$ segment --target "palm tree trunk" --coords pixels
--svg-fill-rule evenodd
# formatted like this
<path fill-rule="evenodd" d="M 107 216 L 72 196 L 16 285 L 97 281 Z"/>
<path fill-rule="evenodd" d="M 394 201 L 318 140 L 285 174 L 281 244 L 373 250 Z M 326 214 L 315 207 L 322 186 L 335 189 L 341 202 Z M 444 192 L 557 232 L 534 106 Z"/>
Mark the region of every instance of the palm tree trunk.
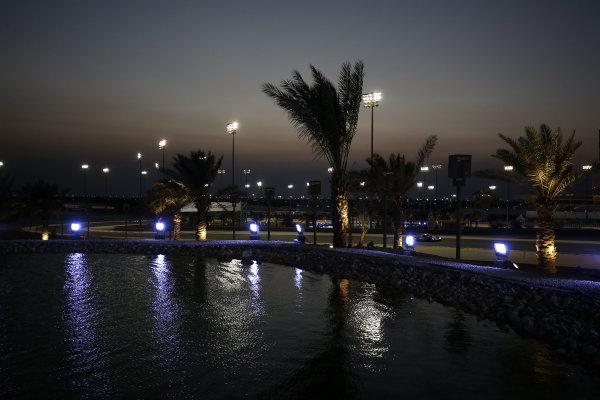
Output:
<path fill-rule="evenodd" d="M 536 244 L 538 268 L 544 272 L 554 274 L 557 272 L 556 267 L 556 258 L 555 235 L 553 223 L 554 214 L 556 207 L 551 205 L 551 206 L 540 205 L 536 207 L 538 218 L 538 223 L 539 227 L 537 231 L 537 240 Z"/>
<path fill-rule="evenodd" d="M 41 236 L 42 240 L 49 240 L 49 221 L 45 219 L 42 222 L 42 229 Z"/>
<path fill-rule="evenodd" d="M 197 203 L 196 206 L 198 211 L 197 214 L 198 218 L 198 222 L 196 234 L 196 241 L 207 241 L 207 224 L 206 211 L 206 207 L 202 204 Z"/>
<path fill-rule="evenodd" d="M 176 240 L 180 240 L 181 230 L 181 224 L 182 218 L 181 213 L 177 212 L 178 213 L 175 213 L 173 218 L 174 226 L 174 230 L 173 239 Z"/>
<path fill-rule="evenodd" d="M 348 219 L 349 210 L 347 193 L 344 187 L 337 186 L 332 183 L 332 215 L 333 237 L 333 243 L 334 247 L 346 247 L 347 245 L 349 220 Z"/>
<path fill-rule="evenodd" d="M 393 210 L 394 237 L 393 248 L 402 248 L 403 219 L 403 213 L 401 208 L 397 204 L 393 204 L 394 209 Z"/>

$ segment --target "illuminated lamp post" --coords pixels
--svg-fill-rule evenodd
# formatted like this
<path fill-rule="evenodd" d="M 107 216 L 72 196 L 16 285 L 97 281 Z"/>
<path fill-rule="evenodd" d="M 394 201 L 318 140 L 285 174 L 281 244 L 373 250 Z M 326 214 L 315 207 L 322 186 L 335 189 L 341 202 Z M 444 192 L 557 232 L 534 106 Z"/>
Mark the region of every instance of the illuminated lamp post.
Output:
<path fill-rule="evenodd" d="M 290 189 L 289 201 L 290 213 L 290 217 L 292 220 L 293 222 L 293 216 L 292 203 L 293 191 L 294 185 L 289 183 L 287 187 L 289 191 Z"/>
<path fill-rule="evenodd" d="M 161 139 L 158 144 L 158 148 L 162 151 L 162 167 L 164 171 L 165 165 L 165 148 L 167 143 L 166 139 Z"/>
<path fill-rule="evenodd" d="M 370 154 L 370 158 L 372 161 L 373 157 L 374 129 L 373 131 L 374 123 L 374 108 L 379 106 L 379 102 L 381 99 L 381 92 L 371 92 L 366 94 L 363 94 L 362 99 L 365 107 L 371 108 L 371 133 Z"/>
<path fill-rule="evenodd" d="M 585 195 L 588 196 L 589 194 L 590 181 L 590 177 L 588 174 L 585 181 Z M 592 169 L 592 165 L 583 165 L 582 168 L 583 171 L 588 172 Z"/>
<path fill-rule="evenodd" d="M 105 197 L 109 198 L 108 197 L 108 175 L 109 171 L 110 171 L 108 167 L 104 167 L 102 170 L 103 173 L 105 177 Z"/>
<path fill-rule="evenodd" d="M 442 168 L 442 164 L 434 164 L 430 167 L 434 170 L 435 174 L 435 199 L 437 202 L 438 196 L 438 171 Z"/>
<path fill-rule="evenodd" d="M 146 178 L 145 180 L 147 173 L 146 169 L 145 171 L 144 169 L 142 172 L 141 170 L 141 175 L 143 178 L 143 190 L 145 190 Z"/>
<path fill-rule="evenodd" d="M 87 164 L 82 164 L 81 167 L 83 174 L 83 197 L 87 196 L 86 195 L 86 173 L 89 168 L 89 165 Z"/>
<path fill-rule="evenodd" d="M 142 162 L 141 157 L 142 159 L 142 155 L 139 151 L 137 154 L 137 158 L 139 162 L 139 196 L 137 197 L 141 198 L 142 196 Z"/>
<path fill-rule="evenodd" d="M 251 169 L 243 169 L 243 173 L 245 177 L 245 188 L 249 188 L 251 186 L 248 183 L 248 176 L 251 172 Z"/>
<path fill-rule="evenodd" d="M 507 186 L 506 207 L 506 223 L 507 229 L 509 226 L 509 215 L 510 195 L 510 182 L 507 182 Z M 506 174 L 510 174 L 514 169 L 515 168 L 511 165 L 504 165 L 504 170 Z"/>
<path fill-rule="evenodd" d="M 232 139 L 232 172 L 231 191 L 232 213 L 232 237 L 235 241 L 235 201 L 236 201 L 234 193 L 235 187 L 235 136 L 237 132 L 239 126 L 238 122 L 234 121 L 226 125 L 227 133 L 231 135 Z"/>

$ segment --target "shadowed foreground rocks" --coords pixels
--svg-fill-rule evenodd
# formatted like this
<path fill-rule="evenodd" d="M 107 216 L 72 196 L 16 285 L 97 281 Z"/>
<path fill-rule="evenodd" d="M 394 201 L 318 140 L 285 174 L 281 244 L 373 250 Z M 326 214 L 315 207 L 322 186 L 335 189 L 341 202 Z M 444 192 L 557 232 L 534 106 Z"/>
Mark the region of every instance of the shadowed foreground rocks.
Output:
<path fill-rule="evenodd" d="M 71 252 L 187 255 L 199 255 L 226 261 L 233 259 L 254 260 L 285 265 L 342 278 L 347 278 L 400 288 L 420 298 L 450 306 L 494 322 L 502 330 L 512 329 L 520 335 L 545 341 L 553 352 L 561 354 L 572 361 L 600 367 L 600 282 L 557 279 L 552 277 L 528 276 L 522 272 L 496 269 L 416 256 L 400 255 L 364 250 L 334 249 L 283 242 L 237 241 L 184 242 L 141 240 L 98 240 L 80 241 L 58 240 L 52 241 L 16 240 L 0 242 L 0 254 L 41 253 L 67 253 Z"/>

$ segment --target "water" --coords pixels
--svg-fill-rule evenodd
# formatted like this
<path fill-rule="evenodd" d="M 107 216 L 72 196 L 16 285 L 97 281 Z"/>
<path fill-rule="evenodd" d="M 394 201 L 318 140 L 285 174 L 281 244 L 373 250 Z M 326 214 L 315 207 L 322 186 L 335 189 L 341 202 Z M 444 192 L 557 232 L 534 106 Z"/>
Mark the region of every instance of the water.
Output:
<path fill-rule="evenodd" d="M 327 276 L 271 264 L 243 264 L 238 260 L 223 263 L 210 259 L 165 256 L 86 254 L 0 256 L 0 397 L 11 398 L 308 398 L 447 398 L 474 399 L 587 398 L 600 392 L 594 373 L 549 357 L 544 343 L 524 339 L 448 307 L 415 299 L 409 294 L 350 280 L 333 280 Z"/>

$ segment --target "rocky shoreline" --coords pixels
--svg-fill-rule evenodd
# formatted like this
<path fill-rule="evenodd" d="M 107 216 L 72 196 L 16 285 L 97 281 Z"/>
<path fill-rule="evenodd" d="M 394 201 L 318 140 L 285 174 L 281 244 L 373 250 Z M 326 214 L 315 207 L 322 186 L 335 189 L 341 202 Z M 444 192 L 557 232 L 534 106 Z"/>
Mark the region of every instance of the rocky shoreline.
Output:
<path fill-rule="evenodd" d="M 288 242 L 234 241 L 184 242 L 143 240 L 95 240 L 81 241 L 59 240 L 50 241 L 28 240 L 0 241 L 0 254 L 89 252 L 96 253 L 161 254 L 174 255 L 196 255 L 224 260 L 234 259 L 255 260 L 292 266 L 341 278 L 347 278 L 400 288 L 420 298 L 454 307 L 482 319 L 493 321 L 502 330 L 512 329 L 522 336 L 539 339 L 549 344 L 551 350 L 572 361 L 600 368 L 600 282 L 558 280 L 550 277 L 528 277 L 519 272 L 457 263 L 417 256 L 391 254 L 374 251 L 307 246 Z"/>

